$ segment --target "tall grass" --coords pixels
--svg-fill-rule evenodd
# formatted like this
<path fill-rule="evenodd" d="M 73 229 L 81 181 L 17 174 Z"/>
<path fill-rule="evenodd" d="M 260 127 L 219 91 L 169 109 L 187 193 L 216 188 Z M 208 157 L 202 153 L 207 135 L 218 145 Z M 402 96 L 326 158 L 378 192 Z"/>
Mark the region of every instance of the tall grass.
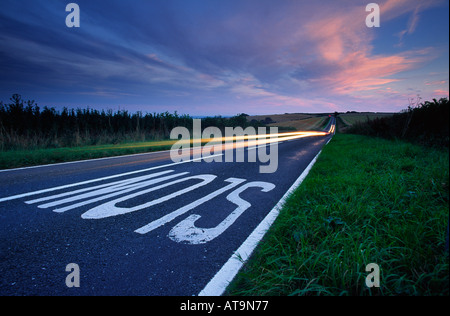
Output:
<path fill-rule="evenodd" d="M 10 99 L 10 103 L 0 102 L 0 151 L 72 147 L 109 144 L 116 144 L 124 142 L 151 141 L 168 139 L 172 129 L 179 126 L 185 127 L 192 131 L 193 118 L 188 115 L 180 115 L 176 113 L 143 113 L 139 111 L 135 113 L 130 113 L 124 109 L 114 112 L 110 110 L 100 110 L 88 108 L 84 109 L 71 109 L 65 108 L 61 111 L 48 107 L 40 108 L 34 100 L 23 100 L 20 95 L 14 94 Z M 202 119 L 202 127 L 215 126 L 224 130 L 226 126 L 234 127 L 239 126 L 265 126 L 259 122 L 247 122 L 245 113 L 230 118 L 214 117 L 207 117 Z"/>
<path fill-rule="evenodd" d="M 231 295 L 449 295 L 449 278 L 448 251 L 444 250 L 449 214 L 448 202 L 449 160 L 448 151 L 430 149 L 407 143 L 354 135 L 337 134 L 324 149 L 317 162 L 304 182 L 287 201 L 274 224 L 243 270 L 229 288 L 227 293 Z M 381 271 L 381 288 L 368 288 L 365 284 L 367 273 L 364 268 L 370 263 L 379 264 Z"/>
<path fill-rule="evenodd" d="M 54 108 L 45 107 L 41 109 L 33 100 L 24 101 L 19 94 L 14 94 L 7 105 L 0 101 L 0 150 L 55 148 L 83 146 L 103 144 L 116 144 L 122 142 L 158 140 L 168 138 L 171 129 L 176 126 L 183 126 L 188 127 L 192 126 L 192 119 L 187 115 L 180 116 L 176 113 L 172 114 L 168 112 L 162 113 L 149 113 L 143 114 L 142 112 L 130 113 L 124 109 L 115 112 L 111 110 L 81 109 L 68 109 L 64 107 L 62 111 L 58 111 Z"/>
<path fill-rule="evenodd" d="M 349 133 L 360 134 L 391 139 L 401 139 L 427 146 L 442 147 L 449 147 L 449 132 L 450 104 L 448 99 L 442 97 L 439 101 L 434 98 L 432 102 L 428 101 L 419 104 L 420 98 L 415 104 L 411 103 L 409 107 L 401 113 L 385 117 L 378 117 L 374 119 L 355 123 L 345 131 Z"/>

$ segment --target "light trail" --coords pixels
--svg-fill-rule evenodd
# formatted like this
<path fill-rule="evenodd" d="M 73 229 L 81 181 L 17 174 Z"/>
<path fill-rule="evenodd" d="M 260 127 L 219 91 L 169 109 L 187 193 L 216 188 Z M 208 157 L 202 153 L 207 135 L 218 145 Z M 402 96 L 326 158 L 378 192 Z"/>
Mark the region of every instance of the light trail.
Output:
<path fill-rule="evenodd" d="M 335 129 L 335 124 L 331 124 L 331 125 L 328 131 L 306 131 L 286 132 L 282 133 L 262 134 L 249 135 L 206 138 L 185 140 L 186 141 L 180 140 L 178 142 L 179 145 L 188 144 L 195 144 L 199 145 L 205 143 L 208 145 L 222 144 L 225 143 L 225 145 L 244 143 L 243 141 L 248 140 L 245 142 L 245 146 L 256 146 L 265 144 L 269 143 L 278 142 L 302 138 L 308 137 L 321 136 L 326 136 L 334 133 Z"/>
<path fill-rule="evenodd" d="M 170 146 L 176 144 L 180 146 L 190 145 L 194 148 L 204 145 L 216 145 L 225 143 L 228 146 L 227 149 L 231 149 L 232 144 L 240 144 L 241 142 L 246 141 L 244 147 L 257 146 L 271 143 L 316 136 L 326 136 L 335 132 L 335 124 L 331 124 L 329 131 L 303 131 L 262 134 L 237 135 L 230 136 L 206 138 L 194 138 L 183 140 L 184 139 L 176 140 L 167 140 L 152 142 L 147 142 L 135 144 L 126 144 L 115 146 L 105 147 L 101 147 L 101 149 L 119 149 L 130 148 L 147 147 Z M 242 145 L 237 146 L 235 145 L 232 148 L 240 148 Z"/>

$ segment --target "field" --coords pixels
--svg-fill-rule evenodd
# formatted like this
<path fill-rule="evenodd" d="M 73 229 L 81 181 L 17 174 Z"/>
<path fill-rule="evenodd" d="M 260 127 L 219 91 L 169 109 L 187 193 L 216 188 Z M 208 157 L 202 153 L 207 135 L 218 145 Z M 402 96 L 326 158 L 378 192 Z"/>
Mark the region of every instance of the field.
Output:
<path fill-rule="evenodd" d="M 366 112 L 362 113 L 345 113 L 339 114 L 339 116 L 342 120 L 345 125 L 350 126 L 356 123 L 363 122 L 377 118 L 387 117 L 393 115 L 393 113 L 379 113 Z"/>
<path fill-rule="evenodd" d="M 268 118 L 272 121 L 277 123 L 281 123 L 289 121 L 298 121 L 314 117 L 317 116 L 313 114 L 293 113 L 291 114 L 287 113 L 286 114 L 282 114 L 262 115 L 249 116 L 248 115 L 247 120 L 251 121 L 252 120 L 263 121 L 267 119 Z"/>
<path fill-rule="evenodd" d="M 328 122 L 328 116 L 320 116 L 316 117 L 313 117 L 301 120 L 284 121 L 284 122 L 268 124 L 268 126 L 274 126 L 289 129 L 289 128 L 296 131 L 319 130 L 323 127 L 324 123 Z"/>
<path fill-rule="evenodd" d="M 278 127 L 282 130 L 302 131 L 311 130 L 320 130 L 324 125 L 327 121 L 329 115 L 317 114 L 310 114 L 295 113 L 291 114 L 281 114 L 269 115 L 251 116 L 247 117 L 247 121 L 257 120 L 255 121 L 263 122 L 270 127 Z"/>
<path fill-rule="evenodd" d="M 291 113 L 293 114 L 287 113 L 283 114 L 247 116 L 247 121 L 253 121 L 263 122 L 268 126 L 276 126 L 286 130 L 294 130 L 298 131 L 303 130 L 316 130 L 320 129 L 328 116 L 334 113 L 326 114 Z M 346 113 L 339 113 L 338 117 L 341 121 L 344 129 L 353 125 L 356 123 L 364 122 L 378 118 L 393 116 L 393 113 L 363 112 L 348 112 Z"/>

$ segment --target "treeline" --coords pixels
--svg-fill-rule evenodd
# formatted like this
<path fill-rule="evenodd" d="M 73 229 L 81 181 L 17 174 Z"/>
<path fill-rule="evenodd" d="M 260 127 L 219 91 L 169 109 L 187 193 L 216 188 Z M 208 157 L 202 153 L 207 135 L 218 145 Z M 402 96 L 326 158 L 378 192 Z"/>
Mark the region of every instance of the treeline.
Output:
<path fill-rule="evenodd" d="M 407 110 L 392 116 L 377 118 L 364 122 L 360 122 L 353 125 L 346 131 L 349 133 L 361 134 L 392 139 L 401 139 L 427 146 L 438 147 L 449 147 L 449 108 L 450 106 L 448 98 L 442 98 L 439 100 L 427 101 L 420 104 L 415 107 L 409 106 Z"/>
<path fill-rule="evenodd" d="M 192 130 L 192 117 L 188 115 L 179 115 L 175 113 L 145 113 L 140 112 L 132 113 L 125 110 L 114 111 L 110 110 L 82 109 L 72 109 L 64 108 L 59 112 L 55 108 L 46 106 L 41 109 L 34 100 L 23 100 L 19 94 L 14 94 L 7 105 L 0 101 L 0 150 L 48 148 L 68 147 L 101 144 L 110 144 L 131 141 L 144 141 L 165 139 L 169 138 L 170 131 L 177 126 L 182 126 Z M 248 123 L 244 113 L 231 118 L 215 117 L 202 118 L 202 127 L 216 126 L 222 129 L 226 126 L 240 126 L 245 127 L 250 124 L 261 127 L 261 123 Z"/>

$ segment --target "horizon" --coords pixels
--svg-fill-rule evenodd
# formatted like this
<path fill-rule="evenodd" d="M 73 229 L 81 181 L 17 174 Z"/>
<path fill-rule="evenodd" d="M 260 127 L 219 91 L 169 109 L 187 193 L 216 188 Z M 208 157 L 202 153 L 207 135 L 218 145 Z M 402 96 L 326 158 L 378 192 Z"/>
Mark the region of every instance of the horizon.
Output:
<path fill-rule="evenodd" d="M 411 101 L 420 97 L 422 102 L 449 97 L 449 2 L 444 0 L 385 0 L 376 2 L 380 9 L 380 27 L 368 27 L 365 19 L 372 13 L 365 10 L 370 1 L 343 0 L 338 2 L 329 0 L 311 3 L 304 1 L 245 0 L 135 1 L 131 4 L 123 1 L 74 1 L 79 7 L 80 27 L 66 27 L 68 1 L 57 0 L 41 2 L 29 0 L 4 0 L 0 14 L 0 67 L 1 71 L 0 100 L 7 105 L 12 94 L 20 94 L 24 100 L 35 100 L 40 107 L 107 110 L 151 113 L 176 112 L 194 117 L 222 116 L 227 117 L 244 113 L 251 116 L 302 113 L 366 112 L 397 113 L 407 108 Z"/>
<path fill-rule="evenodd" d="M 292 115 L 300 114 L 303 115 L 331 115 L 336 113 L 339 114 L 393 114 L 400 113 L 407 110 L 406 108 L 396 112 L 381 112 L 361 111 L 361 112 L 350 110 L 343 111 L 325 112 L 292 112 L 278 113 L 256 114 L 239 113 L 232 115 L 224 115 L 220 114 L 208 115 L 192 115 L 188 113 L 178 113 L 178 111 L 172 112 L 165 111 L 165 112 L 144 112 L 140 110 L 134 111 L 130 111 L 125 109 L 121 109 L 119 105 L 117 110 L 109 108 L 94 108 L 89 106 L 83 107 L 75 107 L 71 108 L 67 107 L 52 107 L 44 105 L 40 106 L 36 100 L 24 100 L 19 94 L 20 98 L 20 102 L 26 107 L 28 101 L 32 102 L 30 106 L 38 107 L 41 113 L 45 107 L 55 110 L 59 115 L 64 110 L 70 111 L 85 110 L 95 110 L 100 112 L 105 111 L 105 112 L 111 110 L 112 114 L 118 113 L 122 111 L 128 111 L 130 115 L 137 114 L 139 111 L 142 115 L 151 114 L 162 114 L 168 112 L 170 114 L 176 114 L 180 116 L 186 115 L 193 119 L 200 118 L 216 117 L 229 118 L 242 115 L 253 117 L 263 116 Z M 0 104 L 3 105 L 13 104 L 15 101 L 10 97 L 10 103 L 0 100 Z M 430 100 L 425 100 L 422 102 L 429 101 Z"/>

